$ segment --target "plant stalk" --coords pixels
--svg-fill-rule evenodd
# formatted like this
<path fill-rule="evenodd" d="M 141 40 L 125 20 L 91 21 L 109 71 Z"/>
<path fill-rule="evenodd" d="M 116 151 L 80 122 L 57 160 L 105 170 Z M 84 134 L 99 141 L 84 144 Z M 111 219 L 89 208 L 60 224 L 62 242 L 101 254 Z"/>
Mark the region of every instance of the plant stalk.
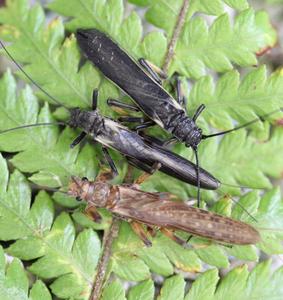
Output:
<path fill-rule="evenodd" d="M 178 39 L 185 21 L 185 20 L 189 5 L 189 0 L 184 0 L 178 16 L 177 21 L 175 25 L 171 39 L 167 48 L 167 52 L 165 56 L 164 63 L 162 69 L 164 73 L 167 73 L 170 62 L 174 54 L 174 50 Z"/>
<path fill-rule="evenodd" d="M 108 231 L 104 234 L 103 241 L 103 251 L 98 264 L 96 277 L 92 288 L 92 292 L 90 297 L 89 300 L 99 300 L 102 292 L 102 289 L 109 260 L 111 256 L 112 242 L 113 244 L 114 239 L 118 236 L 119 226 L 119 221 L 117 218 L 113 217 L 112 222 Z"/>

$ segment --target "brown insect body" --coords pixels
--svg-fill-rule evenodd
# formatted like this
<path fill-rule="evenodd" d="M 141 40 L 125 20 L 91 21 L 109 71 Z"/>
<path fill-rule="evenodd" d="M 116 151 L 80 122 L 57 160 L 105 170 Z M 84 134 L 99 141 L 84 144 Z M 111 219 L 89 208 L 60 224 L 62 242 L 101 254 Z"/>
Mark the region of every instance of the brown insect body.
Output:
<path fill-rule="evenodd" d="M 245 223 L 221 215 L 197 208 L 189 206 L 182 202 L 177 202 L 170 200 L 170 194 L 145 192 L 138 189 L 138 185 L 132 184 L 116 185 L 112 185 L 104 181 L 99 181 L 93 182 L 74 177 L 69 187 L 69 194 L 87 201 L 89 207 L 102 207 L 106 208 L 113 213 L 124 218 L 153 227 L 165 228 L 171 230 L 181 230 L 205 238 L 226 243 L 243 245 L 248 244 L 254 244 L 260 241 L 260 236 L 257 230 Z"/>

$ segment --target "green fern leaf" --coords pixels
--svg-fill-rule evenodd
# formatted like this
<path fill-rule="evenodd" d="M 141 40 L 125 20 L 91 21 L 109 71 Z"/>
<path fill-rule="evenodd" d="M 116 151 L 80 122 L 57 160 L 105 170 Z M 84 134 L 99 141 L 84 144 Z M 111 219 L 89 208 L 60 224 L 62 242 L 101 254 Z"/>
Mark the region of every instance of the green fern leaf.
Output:
<path fill-rule="evenodd" d="M 262 52 L 267 48 L 274 46 L 276 42 L 276 33 L 270 24 L 266 12 L 261 12 L 255 13 L 251 9 L 241 12 L 234 21 L 234 26 L 232 27 L 228 15 L 224 14 L 216 19 L 209 29 L 205 21 L 200 17 L 190 20 L 185 26 L 181 36 L 177 44 L 174 57 L 170 66 L 170 74 L 177 72 L 188 77 L 198 78 L 206 73 L 207 68 L 220 72 L 231 70 L 233 68 L 232 63 L 242 66 L 257 65 L 257 60 L 255 54 Z"/>
<path fill-rule="evenodd" d="M 99 77 L 97 72 L 87 64 L 77 73 L 80 56 L 74 37 L 72 36 L 64 41 L 64 28 L 62 23 L 59 19 L 55 19 L 45 30 L 45 19 L 43 10 L 38 4 L 30 8 L 29 1 L 25 0 L 7 1 L 7 8 L 0 8 L 0 22 L 5 24 L 0 28 L 0 36 L 7 39 L 13 43 L 9 50 L 15 59 L 20 63 L 28 64 L 24 69 L 39 85 L 45 89 L 62 103 L 64 103 L 68 106 L 77 106 L 86 107 L 90 105 L 92 90 L 99 85 Z"/>
<path fill-rule="evenodd" d="M 194 281 L 187 295 L 183 299 L 185 282 L 183 278 L 178 275 L 165 280 L 163 287 L 161 289 L 158 299 L 166 300 L 173 299 L 196 300 L 206 300 L 229 299 L 233 300 L 248 299 L 280 299 L 283 294 L 282 288 L 281 288 L 283 279 L 282 272 L 282 268 L 279 269 L 272 274 L 271 273 L 270 261 L 265 261 L 265 262 L 258 264 L 253 271 L 249 272 L 246 265 L 231 270 L 224 278 L 219 281 L 219 277 L 216 269 L 208 270 L 198 277 L 196 281 Z"/>
<path fill-rule="evenodd" d="M 239 189 L 230 186 L 246 186 L 252 188 L 272 188 L 269 177 L 280 178 L 283 167 L 283 160 L 281 155 L 274 155 L 279 152 L 283 145 L 282 128 L 278 127 L 264 143 L 260 143 L 254 138 L 248 135 L 243 131 L 228 135 L 223 138 L 220 143 L 216 139 L 212 139 L 202 142 L 199 148 L 200 165 L 216 177 L 223 185 L 216 191 L 221 194 L 228 192 L 232 195 L 239 195 Z M 170 192 L 177 195 L 183 199 L 187 199 L 188 195 L 196 195 L 196 188 L 188 185 L 160 172 L 153 174 L 151 179 L 141 184 L 145 190 Z M 193 153 L 181 145 L 174 147 L 174 151 L 190 160 L 194 160 Z M 214 192 L 202 190 L 201 193 L 203 199 L 210 199 L 215 198 Z M 266 161 L 261 157 L 272 157 L 272 161 Z"/>
<path fill-rule="evenodd" d="M 98 0 L 78 1 L 73 1 L 70 6 L 70 2 L 66 0 L 56 0 L 48 5 L 49 8 L 65 16 L 74 18 L 66 24 L 66 28 L 71 31 L 74 31 L 78 28 L 92 28 L 94 27 L 109 33 L 113 37 L 117 38 L 120 44 L 134 52 L 140 41 L 142 30 L 141 21 L 137 14 L 132 13 L 127 19 L 123 20 L 124 8 L 123 1 L 119 0 L 102 1 Z"/>
<path fill-rule="evenodd" d="M 129 294 L 128 292 L 127 299 L 130 300 L 153 300 L 154 294 L 154 285 L 152 280 L 147 280 L 137 285 L 130 289 Z"/>
<path fill-rule="evenodd" d="M 31 191 L 23 175 L 16 170 L 11 176 L 9 182 L 5 188 L 7 194 L 1 197 L 0 204 L 0 240 L 17 240 L 6 249 L 9 254 L 24 260 L 38 259 L 28 269 L 41 278 L 56 278 L 51 286 L 52 292 L 60 297 L 66 298 L 77 295 L 83 292 L 87 295 L 90 290 L 94 274 L 94 270 L 99 256 L 100 246 L 100 242 L 96 234 L 91 230 L 83 230 L 75 240 L 74 226 L 69 216 L 64 212 L 54 220 L 54 211 L 53 204 L 49 196 L 44 192 L 40 192 L 37 196 L 34 202 L 30 209 L 31 197 Z M 1 157 L 1 173 L 8 173 L 7 167 Z"/>
<path fill-rule="evenodd" d="M 132 3 L 139 6 L 146 6 L 148 5 L 153 1 L 149 0 L 128 0 L 129 3 Z"/>
<path fill-rule="evenodd" d="M 103 294 L 102 296 L 102 300 L 126 300 L 125 293 L 123 287 L 120 282 L 116 281 L 113 282 L 107 286 L 107 289 L 105 289 Z"/>
<path fill-rule="evenodd" d="M 248 6 L 248 1 L 244 0 L 223 0 L 226 4 L 233 8 L 240 10 L 244 10 L 244 9 L 248 8 L 249 4 Z"/>
<path fill-rule="evenodd" d="M 160 294 L 157 299 L 160 300 L 167 300 L 171 299 L 182 300 L 184 297 L 184 292 L 185 282 L 182 276 L 181 275 L 177 275 L 167 279 L 166 279 L 160 292 Z"/>
<path fill-rule="evenodd" d="M 222 76 L 215 85 L 211 76 L 202 77 L 193 87 L 189 95 L 188 104 L 188 109 L 193 113 L 200 103 L 204 103 L 207 109 L 202 116 L 207 122 L 220 129 L 229 129 L 234 127 L 232 120 L 237 120 L 240 125 L 251 120 L 255 119 L 257 115 L 262 116 L 278 109 L 282 106 L 282 84 L 283 80 L 282 73 L 279 71 L 273 73 L 267 78 L 265 66 L 251 70 L 241 81 L 238 71 L 233 71 L 229 72 Z M 259 122 L 250 127 L 255 128 L 263 129 L 262 124 Z M 266 118 L 272 120 L 275 115 Z"/>
<path fill-rule="evenodd" d="M 6 264 L 4 252 L 2 247 L 0 245 L 0 274 L 1 272 L 0 281 L 0 296 L 1 300 L 36 300 L 40 299 L 45 300 L 51 300 L 51 296 L 47 288 L 44 283 L 39 280 L 36 280 L 29 292 L 29 284 L 27 275 L 21 262 L 16 258 L 13 259 L 12 262 Z"/>
<path fill-rule="evenodd" d="M 216 269 L 212 269 L 205 272 L 194 281 L 189 292 L 186 296 L 184 300 L 202 300 L 200 299 L 207 300 L 211 300 L 213 299 L 213 295 L 219 278 Z"/>
<path fill-rule="evenodd" d="M 240 13 L 236 19 L 233 28 L 231 28 L 229 17 L 225 14 L 216 19 L 209 31 L 205 22 L 202 18 L 196 18 L 188 21 L 185 26 L 182 35 L 178 41 L 174 57 L 170 67 L 170 74 L 177 72 L 188 77 L 193 77 L 197 78 L 205 74 L 207 68 L 222 72 L 232 69 L 232 62 L 242 66 L 253 65 L 257 63 L 255 53 L 263 52 L 267 48 L 274 46 L 276 39 L 276 34 L 269 22 L 267 15 L 263 12 L 255 13 L 250 9 Z M 106 32 L 127 49 L 131 49 L 132 54 L 136 54 L 135 48 L 141 36 L 141 27 L 140 22 L 137 17 L 131 16 L 123 22 L 123 8 L 120 1 L 106 3 L 95 0 L 91 0 L 85 3 L 79 2 L 74 2 L 74 7 L 67 4 L 67 0 L 55 0 L 48 6 L 52 9 L 66 16 L 75 18 L 66 25 L 69 30 L 74 31 L 78 28 L 90 28 L 95 27 Z M 156 1 L 150 7 L 146 14 L 147 20 L 156 26 L 164 29 L 170 37 L 175 25 L 183 1 L 177 1 Z M 189 6 L 190 8 L 188 18 L 196 11 L 200 11 L 211 14 L 219 15 L 224 13 L 221 0 L 215 1 L 192 1 Z M 242 3 L 232 1 L 227 1 L 229 5 L 243 7 L 247 5 L 243 0 Z M 124 34 L 125 23 L 131 23 L 131 30 Z M 135 43 L 130 46 L 127 41 L 131 41 L 134 35 Z M 102 18 L 106 18 L 109 22 L 102 22 Z M 164 53 L 160 51 L 159 56 L 163 57 Z M 129 18 L 136 21 L 129 22 Z"/>
<path fill-rule="evenodd" d="M 87 144 L 80 153 L 78 148 L 70 151 L 69 145 L 75 137 L 75 133 L 68 128 L 60 135 L 57 126 L 43 126 L 31 130 L 27 129 L 20 130 L 0 136 L 0 146 L 2 151 L 13 152 L 21 152 L 13 157 L 12 161 L 14 165 L 22 171 L 31 173 L 38 172 L 30 178 L 37 184 L 58 187 L 65 185 L 73 174 L 94 177 L 98 166 L 95 157 L 95 152 L 93 147 Z M 52 117 L 47 104 L 43 108 L 39 110 L 38 104 L 29 87 L 22 90 L 18 98 L 16 94 L 16 85 L 14 79 L 9 72 L 0 81 L 0 91 L 3 96 L 0 101 L 1 109 L 1 129 L 11 128 L 16 126 L 28 124 L 33 124 L 37 122 L 51 122 L 55 120 Z"/>
<path fill-rule="evenodd" d="M 9 241 L 8 253 L 23 260 L 33 260 L 28 270 L 43 280 L 52 281 L 49 288 L 58 298 L 87 299 L 93 279 L 100 246 L 98 238 L 92 229 L 98 230 L 108 228 L 110 215 L 102 210 L 103 220 L 101 224 L 94 223 L 82 215 L 83 204 L 72 214 L 73 219 L 84 229 L 76 238 L 74 225 L 67 213 L 54 217 L 54 205 L 50 197 L 44 192 L 39 192 L 31 206 L 30 190 L 23 175 L 17 170 L 9 177 L 5 160 L 0 159 L 0 241 Z M 181 271 L 197 273 L 203 271 L 203 263 L 221 268 L 229 266 L 231 256 L 248 261 L 258 261 L 258 249 L 268 254 L 282 253 L 282 202 L 279 190 L 273 190 L 261 198 L 257 192 L 249 193 L 239 199 L 240 204 L 259 221 L 255 224 L 237 205 L 232 210 L 232 201 L 226 198 L 219 200 L 211 209 L 252 224 L 260 231 L 263 241 L 256 246 L 235 246 L 229 248 L 195 237 L 190 240 L 193 249 L 184 249 L 161 234 L 154 238 L 152 247 L 147 249 L 124 221 L 121 226 L 119 237 L 115 242 L 108 273 L 113 272 L 121 279 L 142 282 L 129 290 L 128 299 L 153 299 L 154 289 L 151 273 L 156 273 L 167 277 L 173 275 L 176 268 Z M 29 6 L 27 0 L 9 0 L 5 8 L 0 8 L 0 37 L 13 43 L 8 47 L 12 54 L 34 80 L 62 103 L 70 107 L 78 106 L 84 108 L 90 106 L 92 89 L 100 87 L 99 107 L 102 114 L 113 115 L 106 104 L 106 97 L 118 98 L 120 94 L 117 88 L 105 79 L 88 62 L 78 71 L 80 55 L 73 35 L 64 40 L 64 27 L 60 19 L 55 19 L 46 28 L 43 9 L 39 5 Z M 260 54 L 275 44 L 276 34 L 264 12 L 254 12 L 244 0 L 193 1 L 189 1 L 189 7 L 184 28 L 177 42 L 173 59 L 170 63 L 169 75 L 176 71 L 188 77 L 198 78 L 211 70 L 222 72 L 233 69 L 233 63 L 243 67 L 257 64 L 256 53 Z M 143 37 L 142 19 L 134 12 L 124 19 L 124 1 L 89 0 L 85 1 L 54 0 L 48 7 L 67 17 L 66 29 L 72 32 L 81 27 L 102 29 L 112 37 L 135 58 L 144 57 L 162 67 L 167 48 L 183 1 L 162 1 L 130 0 L 136 4 L 146 6 L 146 20 L 165 32 L 150 32 Z M 198 121 L 205 133 L 209 134 L 210 126 L 223 130 L 248 121 L 282 106 L 282 72 L 278 71 L 267 77 L 265 68 L 261 67 L 251 71 L 241 80 L 238 72 L 233 70 L 220 77 L 216 82 L 209 76 L 201 77 L 193 86 L 189 95 L 188 107 L 191 115 L 202 102 L 206 105 L 206 110 Z M 94 178 L 98 170 L 97 158 L 100 154 L 98 148 L 87 144 L 80 150 L 70 150 L 69 145 L 76 134 L 68 128 L 60 132 L 57 127 L 45 127 L 12 132 L 0 136 L 0 147 L 3 151 L 16 154 L 8 161 L 17 169 L 28 174 L 30 180 L 40 185 L 56 187 L 66 185 L 71 174 Z M 282 175 L 283 163 L 280 155 L 283 144 L 281 128 L 277 127 L 269 134 L 270 124 L 275 118 L 271 117 L 264 123 L 252 125 L 252 134 L 248 136 L 245 131 L 234 133 L 220 141 L 213 139 L 205 141 L 199 148 L 200 164 L 224 183 L 254 187 L 271 188 L 270 177 L 278 178 Z M 281 299 L 282 270 L 276 271 L 271 278 L 269 263 L 262 263 L 250 274 L 245 267 L 234 269 L 220 282 L 216 270 L 207 271 L 194 282 L 185 299 L 228 299 L 232 292 L 234 299 L 248 299 L 270 294 Z M 66 118 L 66 111 L 59 107 L 52 115 L 47 104 L 38 103 L 29 86 L 17 93 L 15 80 L 8 71 L 0 82 L 0 130 L 20 125 Z M 190 195 L 196 195 L 195 189 L 158 172 L 143 185 L 143 189 L 155 191 L 169 191 L 185 199 Z M 178 275 L 166 279 L 158 299 L 184 299 L 185 281 Z M 124 288 L 120 282 L 116 280 L 104 288 L 103 299 L 126 299 Z M 53 198 L 57 204 L 71 208 L 78 208 L 76 200 L 57 194 Z M 28 297 L 52 297 L 43 292 L 45 288 L 42 283 L 35 283 Z M 126 165 L 119 154 L 113 154 L 116 159 L 121 176 L 118 181 L 125 175 Z M 224 13 L 224 4 L 240 11 L 234 21 Z M 209 27 L 202 17 L 191 17 L 197 12 L 217 16 Z M 191 152 L 182 145 L 177 145 L 173 150 L 187 158 L 193 158 Z M 17 281 L 21 287 L 22 299 L 26 299 L 28 291 L 26 278 Z M 223 185 L 219 193 L 228 192 L 233 195 L 240 195 L 239 190 Z M 202 191 L 202 198 L 216 201 L 215 192 Z M 40 92 L 40 99 L 56 104 Z M 154 134 L 159 135 L 161 130 L 155 129 Z M 181 237 L 188 238 L 187 234 L 179 233 Z M 266 157 L 272 157 L 272 162 L 267 161 Z M 4 284 L 3 293 L 7 290 Z"/>

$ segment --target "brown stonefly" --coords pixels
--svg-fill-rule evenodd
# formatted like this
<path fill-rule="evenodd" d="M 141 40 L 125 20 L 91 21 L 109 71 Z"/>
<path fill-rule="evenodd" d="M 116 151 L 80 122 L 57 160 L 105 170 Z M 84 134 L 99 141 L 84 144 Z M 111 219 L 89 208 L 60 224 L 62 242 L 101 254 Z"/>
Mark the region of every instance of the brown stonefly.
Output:
<path fill-rule="evenodd" d="M 175 235 L 174 230 L 181 230 L 197 236 L 224 243 L 241 245 L 254 244 L 260 241 L 260 236 L 258 231 L 250 225 L 240 221 L 188 205 L 180 201 L 172 201 L 172 195 L 169 193 L 161 193 L 157 192 L 153 193 L 143 191 L 139 189 L 139 184 L 129 184 L 113 185 L 108 182 L 104 176 L 99 176 L 96 181 L 90 181 L 85 178 L 73 177 L 69 185 L 68 194 L 82 200 L 87 201 L 87 206 L 86 210 L 87 214 L 97 221 L 101 218 L 96 208 L 105 208 L 117 216 L 130 222 L 132 228 L 147 246 L 151 246 L 150 236 L 154 236 L 158 229 L 164 234 L 179 244 L 186 245 L 186 242 Z"/>

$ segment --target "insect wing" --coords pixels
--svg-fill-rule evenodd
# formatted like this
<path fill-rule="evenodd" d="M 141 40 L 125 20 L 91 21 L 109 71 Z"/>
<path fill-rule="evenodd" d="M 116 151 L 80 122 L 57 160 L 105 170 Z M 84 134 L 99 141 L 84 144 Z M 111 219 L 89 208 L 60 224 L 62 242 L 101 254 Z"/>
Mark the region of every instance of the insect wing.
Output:
<path fill-rule="evenodd" d="M 95 137 L 97 141 L 106 146 L 116 150 L 126 156 L 131 157 L 140 162 L 149 166 L 151 166 L 155 163 L 161 163 L 160 171 L 188 183 L 196 186 L 197 182 L 196 165 L 188 160 L 168 150 L 153 143 L 149 143 L 135 132 L 129 130 L 124 126 L 110 119 L 105 118 L 104 125 L 104 129 L 100 134 Z M 208 172 L 201 168 L 199 169 L 200 179 L 200 184 L 201 188 L 212 190 L 219 188 L 219 181 Z"/>
<path fill-rule="evenodd" d="M 155 81 L 141 69 L 141 67 L 123 50 L 105 34 L 95 29 L 85 30 L 77 30 L 77 37 L 78 43 L 84 55 L 109 79 L 131 97 L 144 112 L 146 114 L 160 126 L 163 127 L 164 125 L 161 119 L 164 120 L 171 111 L 179 110 L 183 110 L 181 106 Z"/>
<path fill-rule="evenodd" d="M 210 239 L 227 243 L 244 245 L 245 244 L 256 244 L 260 239 L 259 233 L 251 226 L 245 223 L 226 217 L 203 210 L 189 206 L 181 202 L 174 202 L 163 198 L 161 200 L 157 193 L 147 193 L 140 191 L 130 191 L 127 189 L 122 188 L 120 191 L 120 200 L 115 207 L 114 212 L 124 216 L 146 224 L 173 229 L 181 230 L 203 237 Z"/>
<path fill-rule="evenodd" d="M 155 155 L 155 160 L 160 162 L 162 166 L 159 170 L 173 177 L 193 185 L 197 187 L 197 168 L 195 164 L 179 155 L 169 150 L 159 146 L 155 144 L 151 144 L 151 147 L 156 151 L 152 151 Z M 199 168 L 200 187 L 204 189 L 214 190 L 220 187 L 220 182 L 211 174 L 202 168 Z"/>

